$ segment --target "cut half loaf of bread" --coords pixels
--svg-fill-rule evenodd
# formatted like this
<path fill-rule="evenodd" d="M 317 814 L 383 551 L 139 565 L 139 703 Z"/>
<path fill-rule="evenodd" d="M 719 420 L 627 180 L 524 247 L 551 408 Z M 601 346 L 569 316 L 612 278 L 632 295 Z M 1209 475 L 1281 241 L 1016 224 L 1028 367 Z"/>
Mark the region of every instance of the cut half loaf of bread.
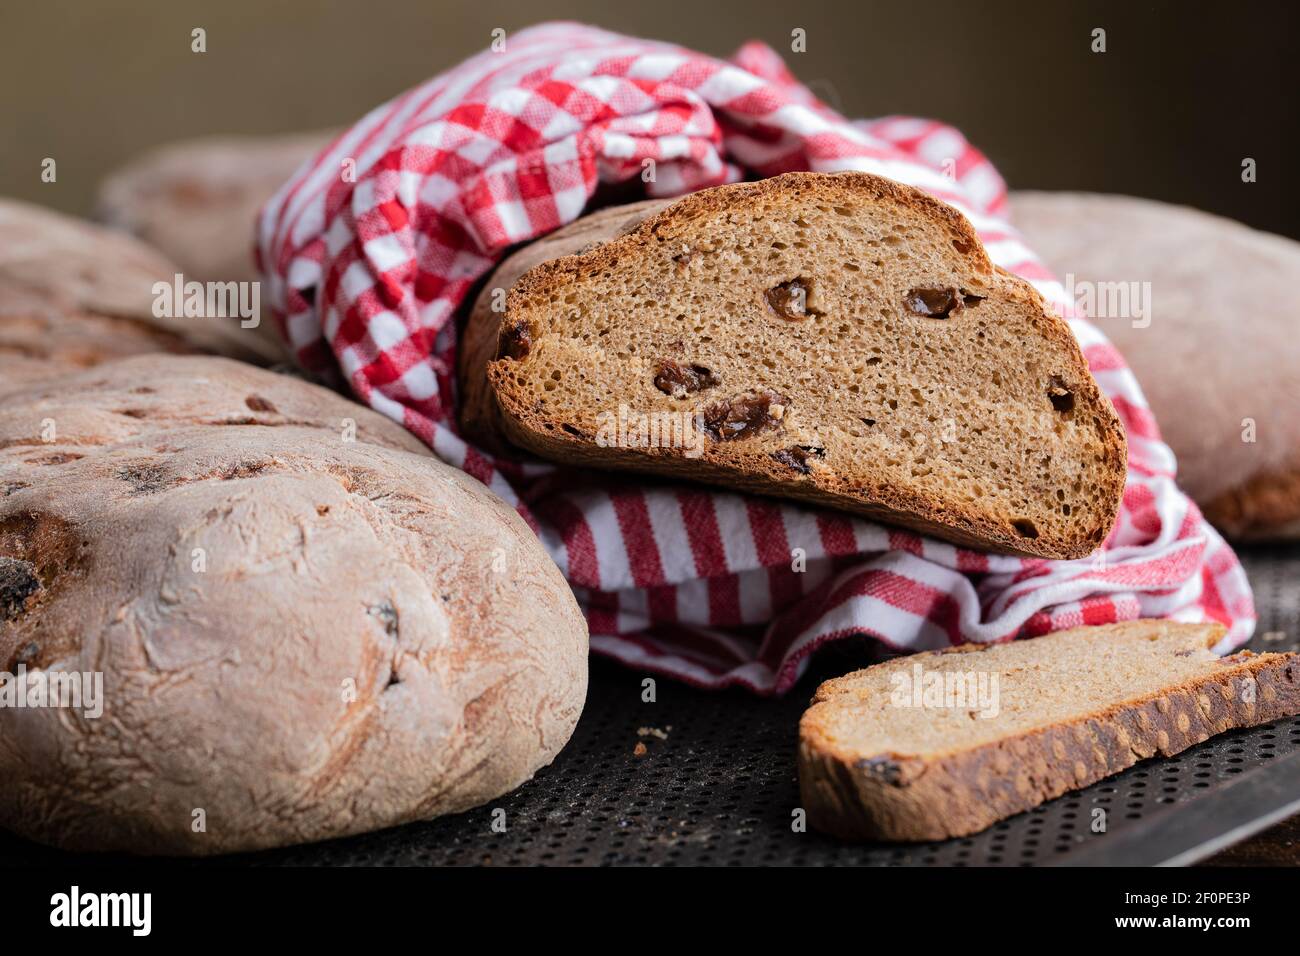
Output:
<path fill-rule="evenodd" d="M 1142 758 L 1175 754 L 1218 733 L 1300 713 L 1300 655 L 1240 653 L 1220 658 L 1209 649 L 1224 635 L 1222 627 L 1145 620 L 1120 624 L 1078 628 L 1035 639 L 995 645 L 971 645 L 895 659 L 822 684 L 800 723 L 799 771 L 802 802 L 813 827 L 847 839 L 936 840 L 975 833 L 1004 818 L 1128 768 Z"/>
<path fill-rule="evenodd" d="M 1029 284 L 993 266 L 969 223 L 954 209 L 918 191 L 869 174 L 794 174 L 698 192 L 682 199 L 603 211 L 521 251 L 490 279 L 470 318 L 462 355 L 462 427 L 469 437 L 490 444 L 498 437 L 557 461 L 657 473 L 824 504 L 987 550 L 1057 558 L 1082 557 L 1099 547 L 1113 524 L 1126 472 L 1123 428 L 1093 380 L 1070 330 Z"/>

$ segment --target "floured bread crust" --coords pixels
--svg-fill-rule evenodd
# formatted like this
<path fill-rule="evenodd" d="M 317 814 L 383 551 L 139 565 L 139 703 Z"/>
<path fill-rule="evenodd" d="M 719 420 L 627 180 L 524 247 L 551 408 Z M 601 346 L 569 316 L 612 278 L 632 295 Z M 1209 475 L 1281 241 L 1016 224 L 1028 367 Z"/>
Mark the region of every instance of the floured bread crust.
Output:
<path fill-rule="evenodd" d="M 69 708 L 0 708 L 0 825 L 37 840 L 73 849 L 204 855 L 325 839 L 461 811 L 514 789 L 555 756 L 572 732 L 586 696 L 586 625 L 565 581 L 521 518 L 475 480 L 437 461 L 401 426 L 323 389 L 221 358 L 159 356 L 119 360 L 9 398 L 0 409 L 0 669 L 103 674 L 104 713 L 96 719 Z"/>
<path fill-rule="evenodd" d="M 1081 307 L 1115 344 L 1133 370 L 1178 461 L 1178 481 L 1217 528 L 1236 540 L 1280 540 L 1300 538 L 1300 336 L 1300 301 L 1293 292 L 1300 277 L 1300 243 L 1189 208 L 1124 196 L 1080 193 L 1018 192 L 1010 197 L 1014 221 L 1030 245 L 1063 277 L 1070 277 Z"/>

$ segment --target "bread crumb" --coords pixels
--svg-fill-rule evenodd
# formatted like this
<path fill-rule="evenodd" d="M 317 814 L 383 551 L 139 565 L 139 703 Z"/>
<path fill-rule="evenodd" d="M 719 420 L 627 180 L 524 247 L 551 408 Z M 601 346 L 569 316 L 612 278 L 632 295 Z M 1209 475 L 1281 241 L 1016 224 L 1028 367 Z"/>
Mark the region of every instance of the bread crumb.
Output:
<path fill-rule="evenodd" d="M 668 740 L 668 732 L 655 727 L 640 727 L 637 731 L 638 737 L 654 737 L 660 740 Z"/>
<path fill-rule="evenodd" d="M 643 756 L 649 751 L 643 742 L 638 741 L 633 752 L 634 756 L 639 757 Z"/>

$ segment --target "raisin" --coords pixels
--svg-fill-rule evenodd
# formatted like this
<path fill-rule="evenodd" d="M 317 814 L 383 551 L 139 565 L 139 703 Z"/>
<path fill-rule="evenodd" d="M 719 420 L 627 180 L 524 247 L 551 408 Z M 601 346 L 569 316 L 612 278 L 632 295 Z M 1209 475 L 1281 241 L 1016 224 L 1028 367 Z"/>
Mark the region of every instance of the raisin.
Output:
<path fill-rule="evenodd" d="M 7 621 L 15 618 L 22 613 L 27 598 L 41 588 L 41 583 L 35 573 L 36 569 L 30 562 L 9 557 L 0 556 L 0 620 Z"/>
<path fill-rule="evenodd" d="M 1075 404 L 1075 398 L 1072 391 L 1059 376 L 1053 375 L 1050 380 L 1048 391 L 1048 396 L 1054 409 L 1059 412 L 1066 413 L 1073 411 Z"/>
<path fill-rule="evenodd" d="M 529 354 L 531 347 L 531 331 L 527 322 L 521 319 L 517 319 L 502 328 L 500 335 L 497 359 L 508 358 L 515 360 L 521 360 Z"/>
<path fill-rule="evenodd" d="M 915 314 L 932 318 L 945 319 L 960 312 L 964 309 L 976 307 L 988 297 L 969 292 L 965 288 L 949 287 L 941 288 L 915 288 L 908 291 L 904 299 L 905 307 Z"/>
<path fill-rule="evenodd" d="M 385 600 L 367 607 L 367 611 L 370 616 L 376 619 L 385 632 L 387 636 L 395 638 L 399 636 L 398 616 L 394 607 L 390 601 Z"/>
<path fill-rule="evenodd" d="M 788 320 L 801 320 L 808 317 L 823 314 L 809 306 L 813 294 L 811 281 L 798 277 L 768 290 L 765 295 L 768 306 L 777 315 Z"/>
<path fill-rule="evenodd" d="M 907 308 L 913 313 L 931 318 L 946 319 L 955 311 L 960 311 L 962 304 L 959 290 L 953 287 L 938 289 L 920 288 L 909 290 L 904 301 Z"/>
<path fill-rule="evenodd" d="M 727 441 L 748 438 L 780 427 L 787 405 L 786 400 L 773 392 L 767 391 L 713 404 L 703 410 L 703 429 L 714 441 Z"/>
<path fill-rule="evenodd" d="M 683 398 L 688 394 L 718 385 L 718 379 L 711 370 L 703 366 L 695 364 L 684 366 L 672 360 L 661 360 L 655 368 L 654 384 L 659 390 L 676 398 Z"/>
<path fill-rule="evenodd" d="M 255 394 L 251 394 L 245 398 L 245 404 L 250 410 L 271 413 L 275 413 L 276 409 L 273 404 L 264 398 Z"/>
<path fill-rule="evenodd" d="M 781 449 L 771 454 L 773 459 L 805 475 L 811 472 L 810 461 L 824 459 L 825 452 L 824 448 L 813 446 L 793 446 L 787 449 Z"/>

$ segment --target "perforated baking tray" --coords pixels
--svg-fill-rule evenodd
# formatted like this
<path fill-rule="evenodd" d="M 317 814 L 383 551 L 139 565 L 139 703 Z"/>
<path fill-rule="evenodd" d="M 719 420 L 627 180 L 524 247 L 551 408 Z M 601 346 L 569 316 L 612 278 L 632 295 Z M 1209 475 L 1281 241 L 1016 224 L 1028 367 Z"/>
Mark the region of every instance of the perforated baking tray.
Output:
<path fill-rule="evenodd" d="M 969 838 L 930 844 L 894 846 L 847 844 L 792 828 L 792 813 L 799 805 L 795 760 L 796 724 L 818 679 L 844 663 L 824 661 L 783 701 L 760 700 L 739 691 L 713 695 L 659 680 L 656 704 L 641 702 L 641 674 L 594 660 L 588 704 L 573 740 L 553 765 L 515 793 L 467 814 L 364 836 L 225 859 L 257 865 L 555 865 L 576 864 L 997 865 L 1191 862 L 1260 827 L 1286 809 L 1260 795 L 1288 789 L 1282 779 L 1292 764 L 1300 769 L 1300 717 L 1216 737 L 1173 758 L 1152 760 Z M 1295 650 L 1300 640 L 1300 547 L 1247 550 L 1242 556 L 1254 586 L 1261 619 L 1252 647 L 1257 650 Z M 105 858 L 73 858 L 0 833 L 0 864 L 109 861 Z M 1093 809 L 1106 809 L 1107 833 L 1092 833 Z M 505 810 L 505 832 L 493 832 L 494 808 Z"/>

